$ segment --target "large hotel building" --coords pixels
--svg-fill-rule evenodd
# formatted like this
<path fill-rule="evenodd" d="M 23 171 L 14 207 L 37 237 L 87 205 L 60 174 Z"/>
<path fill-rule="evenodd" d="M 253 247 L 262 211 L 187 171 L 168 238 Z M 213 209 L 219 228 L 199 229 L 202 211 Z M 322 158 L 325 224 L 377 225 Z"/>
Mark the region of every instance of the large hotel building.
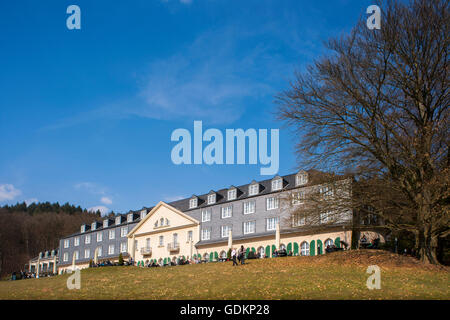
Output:
<path fill-rule="evenodd" d="M 135 211 L 82 226 L 79 232 L 61 239 L 57 253 L 57 266 L 59 274 L 74 267 L 83 268 L 88 267 L 91 260 L 99 261 L 104 260 L 117 261 L 120 253 L 126 261 L 132 257 L 135 262 L 153 261 L 157 263 L 166 263 L 181 257 L 189 259 L 196 257 L 209 261 L 215 261 L 226 256 L 230 247 L 239 248 L 242 244 L 249 251 L 253 251 L 260 256 L 271 257 L 276 249 L 283 248 L 295 255 L 310 255 L 323 254 L 327 245 L 335 244 L 339 248 L 342 242 L 351 243 L 352 231 L 352 224 L 355 214 L 351 207 L 341 209 L 338 219 L 328 224 L 326 215 L 320 215 L 317 228 L 305 224 L 302 220 L 291 219 L 291 210 L 301 210 L 303 196 L 314 190 L 329 190 L 326 184 L 317 179 L 317 172 L 298 171 L 298 173 L 274 178 L 219 190 L 168 203 L 160 201 L 156 206 Z M 340 182 L 351 193 L 352 179 L 343 177 Z M 30 262 L 30 267 L 36 268 L 36 258 Z M 293 198 L 292 202 L 285 204 L 285 198 Z M 52 269 L 56 260 L 52 257 Z"/>

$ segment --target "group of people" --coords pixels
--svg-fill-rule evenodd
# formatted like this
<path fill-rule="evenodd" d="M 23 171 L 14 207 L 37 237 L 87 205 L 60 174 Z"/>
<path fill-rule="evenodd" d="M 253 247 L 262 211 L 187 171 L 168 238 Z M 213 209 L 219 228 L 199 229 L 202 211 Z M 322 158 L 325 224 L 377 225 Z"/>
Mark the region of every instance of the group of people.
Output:
<path fill-rule="evenodd" d="M 11 280 L 13 281 L 17 280 L 28 279 L 36 278 L 37 276 L 38 275 L 34 272 L 27 272 L 22 270 L 19 272 L 12 272 L 11 276 Z M 39 277 L 49 277 L 54 275 L 53 273 L 49 272 L 40 272 Z"/>
<path fill-rule="evenodd" d="M 235 260 L 238 260 L 242 266 L 243 265 L 245 264 L 245 249 L 243 245 L 242 244 L 240 248 L 237 252 L 235 248 L 232 248 L 231 254 L 231 258 L 233 262 L 233 266 L 238 265 L 238 262 Z"/>
<path fill-rule="evenodd" d="M 361 248 L 370 249 L 377 249 L 379 244 L 380 240 L 379 238 L 375 238 L 373 239 L 369 242 L 364 233 L 360 240 L 360 246 Z"/>

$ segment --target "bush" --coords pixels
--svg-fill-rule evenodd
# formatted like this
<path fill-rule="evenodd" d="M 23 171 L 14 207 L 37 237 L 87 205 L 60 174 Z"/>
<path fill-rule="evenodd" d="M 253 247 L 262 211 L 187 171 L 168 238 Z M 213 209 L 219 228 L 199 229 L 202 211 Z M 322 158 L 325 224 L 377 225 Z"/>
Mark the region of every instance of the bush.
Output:
<path fill-rule="evenodd" d="M 119 259 L 118 264 L 119 266 L 123 266 L 124 265 L 124 261 L 122 253 L 119 254 Z"/>
<path fill-rule="evenodd" d="M 230 260 L 231 260 L 231 252 L 232 252 L 231 248 L 230 248 L 227 253 L 227 259 Z"/>

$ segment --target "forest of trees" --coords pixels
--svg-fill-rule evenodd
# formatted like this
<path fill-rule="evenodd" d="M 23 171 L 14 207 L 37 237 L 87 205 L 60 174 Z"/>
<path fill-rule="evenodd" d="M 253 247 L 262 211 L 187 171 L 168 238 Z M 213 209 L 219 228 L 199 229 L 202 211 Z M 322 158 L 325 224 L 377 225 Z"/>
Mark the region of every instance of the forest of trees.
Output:
<path fill-rule="evenodd" d="M 90 223 L 96 220 L 101 216 L 99 211 L 95 212 L 91 212 L 78 206 L 76 207 L 67 203 L 63 205 L 56 203 L 44 202 L 46 203 L 31 204 L 21 203 L 11 206 L 0 207 L 0 275 L 3 276 L 12 272 L 22 270 L 29 259 L 38 255 L 42 251 L 58 248 L 59 244 L 59 239 L 70 234 L 77 232 L 83 223 Z"/>

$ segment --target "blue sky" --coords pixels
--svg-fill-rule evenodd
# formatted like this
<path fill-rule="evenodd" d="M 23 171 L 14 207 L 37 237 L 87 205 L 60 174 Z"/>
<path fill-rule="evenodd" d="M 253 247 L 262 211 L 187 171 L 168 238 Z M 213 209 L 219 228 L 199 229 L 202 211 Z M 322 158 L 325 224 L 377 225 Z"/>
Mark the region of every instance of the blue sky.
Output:
<path fill-rule="evenodd" d="M 1 1 L 0 6 L 0 148 L 0 205 L 26 201 L 69 202 L 87 208 L 100 207 L 120 212 L 151 206 L 161 200 L 169 201 L 226 187 L 269 178 L 260 174 L 260 165 L 173 165 L 169 154 L 176 143 L 170 141 L 172 130 L 184 127 L 193 133 L 193 120 L 202 120 L 204 129 L 217 128 L 224 133 L 227 128 L 280 129 L 280 175 L 294 172 L 297 168 L 293 147 L 294 137 L 274 117 L 274 95 L 287 88 L 295 70 L 301 71 L 316 58 L 325 53 L 323 41 L 350 30 L 372 2 L 360 0 L 294 1 L 144 0 L 116 1 L 59 0 L 55 1 Z M 81 30 L 68 30 L 66 26 L 66 8 L 73 3 L 81 8 Z"/>

